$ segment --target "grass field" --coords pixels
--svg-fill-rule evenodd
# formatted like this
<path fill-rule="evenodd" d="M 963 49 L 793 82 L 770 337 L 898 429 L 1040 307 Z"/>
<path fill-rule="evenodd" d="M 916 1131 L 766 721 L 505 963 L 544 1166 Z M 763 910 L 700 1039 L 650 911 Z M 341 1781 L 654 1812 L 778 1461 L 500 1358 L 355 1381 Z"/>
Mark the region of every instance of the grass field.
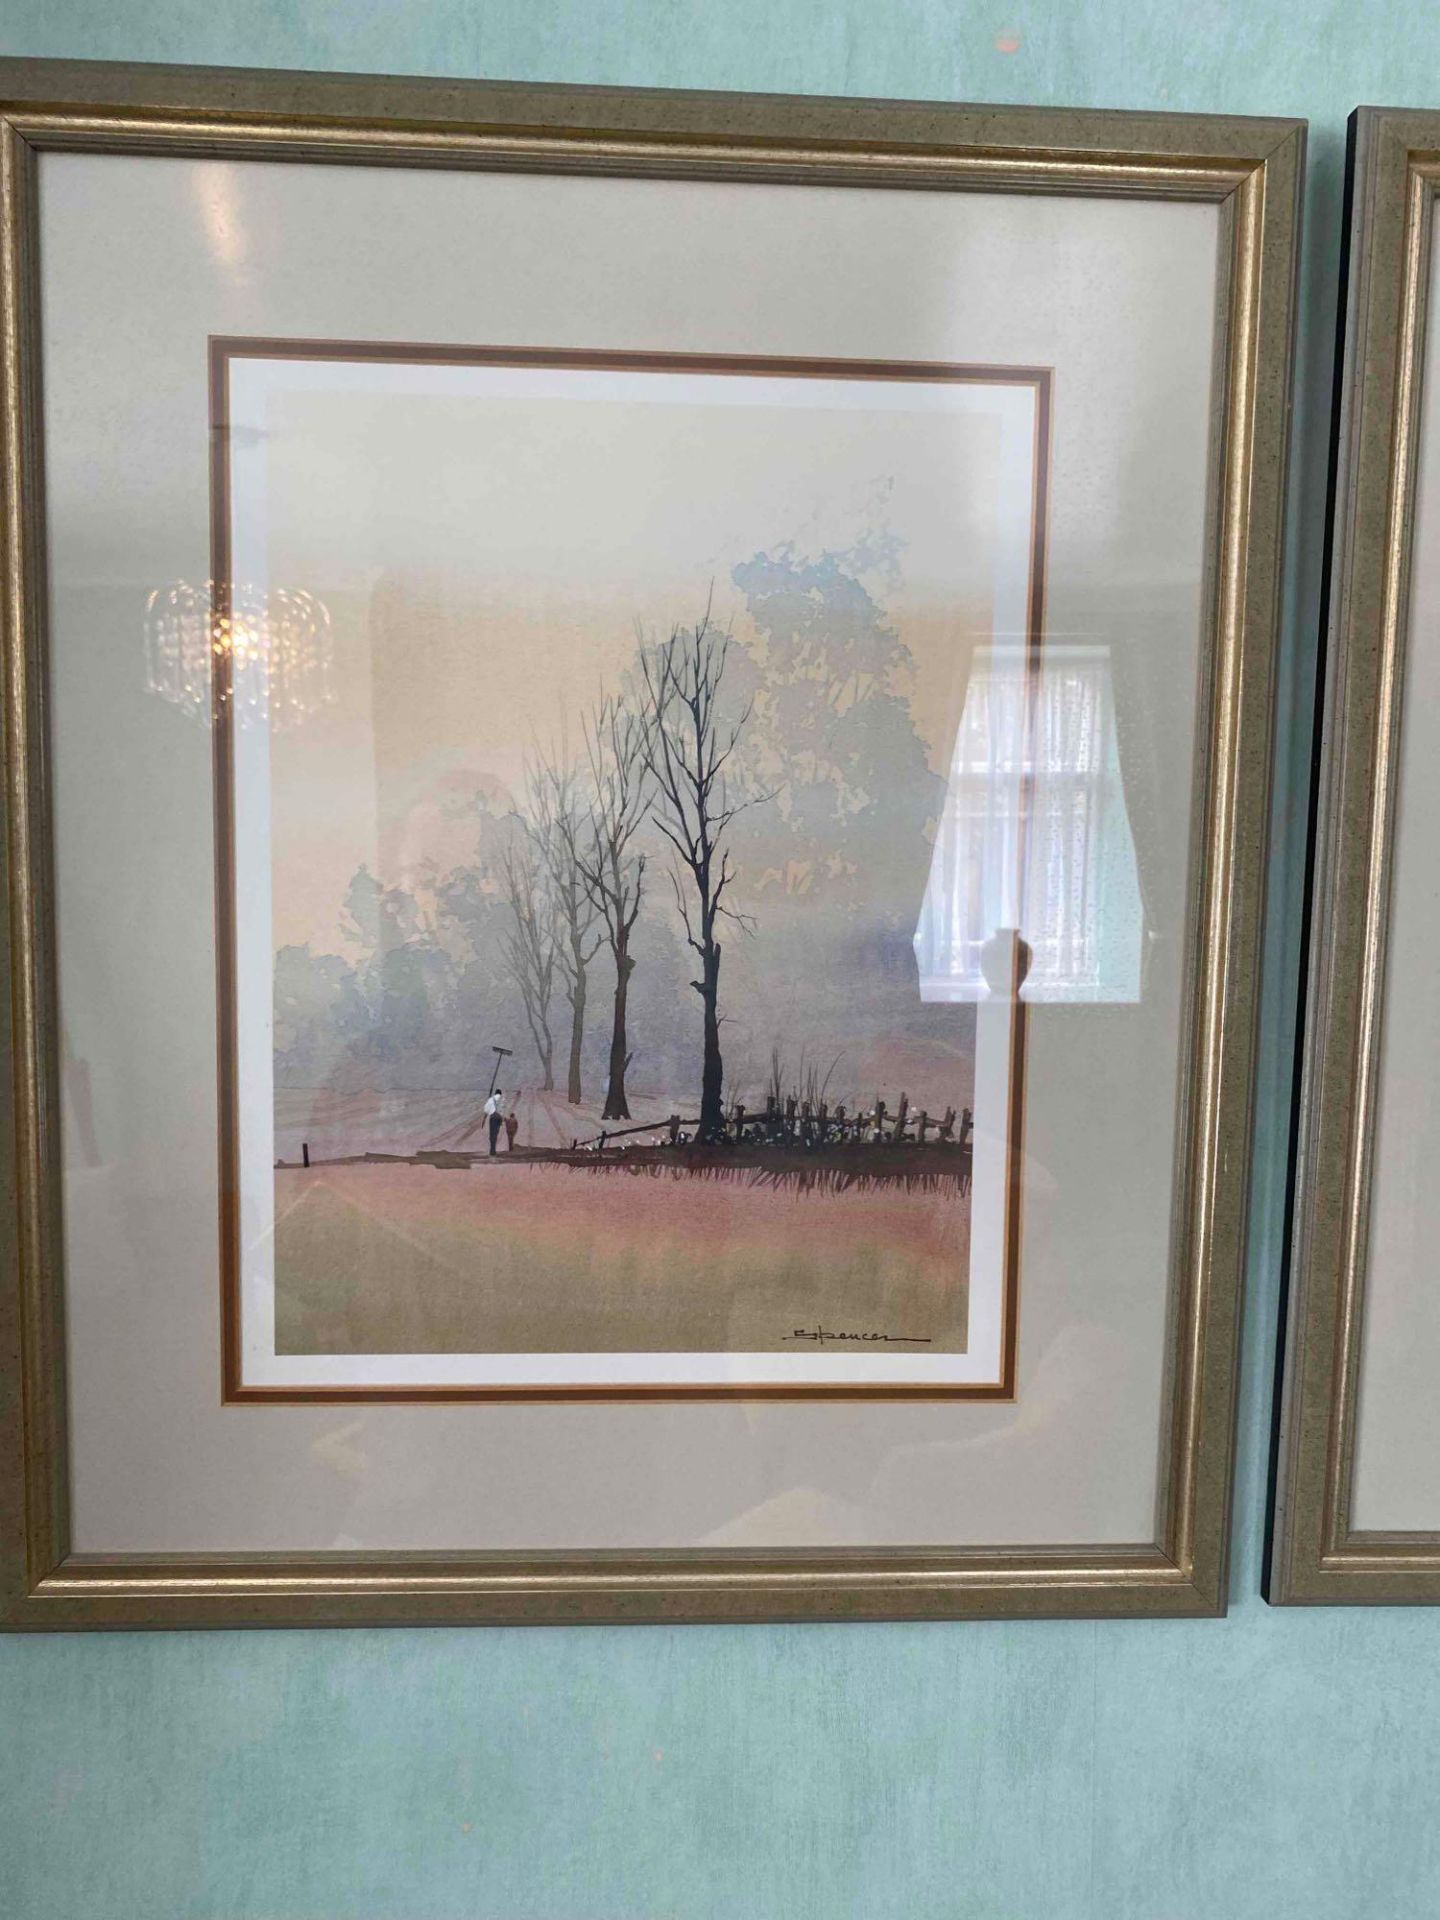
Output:
<path fill-rule="evenodd" d="M 275 1171 L 277 1350 L 283 1354 L 684 1351 L 794 1351 L 796 1328 L 883 1334 L 925 1341 L 932 1352 L 966 1350 L 970 1208 L 969 1195 L 875 1187 L 836 1193 L 751 1184 L 747 1179 L 587 1170 L 506 1161 L 503 1156 L 463 1170 L 385 1163 L 282 1168 Z"/>

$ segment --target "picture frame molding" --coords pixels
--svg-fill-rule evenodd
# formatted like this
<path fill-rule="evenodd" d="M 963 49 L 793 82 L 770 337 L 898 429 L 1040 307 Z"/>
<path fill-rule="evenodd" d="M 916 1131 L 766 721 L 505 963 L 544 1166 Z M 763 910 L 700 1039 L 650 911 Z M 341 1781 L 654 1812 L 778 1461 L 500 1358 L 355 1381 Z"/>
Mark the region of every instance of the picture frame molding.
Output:
<path fill-rule="evenodd" d="M 0 1268 L 0 1625 L 23 1628 L 916 1618 L 1013 1615 L 1216 1615 L 1224 1610 L 1257 1000 L 1304 123 L 1286 120 L 707 94 L 6 60 L 0 63 L 0 270 L 3 274 L 3 488 L 6 853 L 7 1068 L 0 1112 L 7 1193 L 19 1228 Z M 1154 1543 L 1041 1550 L 911 1549 L 733 1552 L 79 1556 L 69 1546 L 52 879 L 48 851 L 37 182 L 39 156 L 57 151 L 290 160 L 1211 201 L 1222 210 L 1203 676 L 1190 860 L 1192 936 L 1173 1204 L 1169 1389 Z"/>

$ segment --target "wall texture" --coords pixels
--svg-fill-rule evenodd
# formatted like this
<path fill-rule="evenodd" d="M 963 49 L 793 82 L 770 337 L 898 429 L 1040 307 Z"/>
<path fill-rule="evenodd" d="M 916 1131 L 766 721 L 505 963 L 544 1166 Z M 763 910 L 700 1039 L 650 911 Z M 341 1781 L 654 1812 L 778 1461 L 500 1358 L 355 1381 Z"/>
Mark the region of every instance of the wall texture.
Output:
<path fill-rule="evenodd" d="M 471 0 L 5 0 L 0 50 L 16 54 L 1303 115 L 1313 122 L 1264 1040 L 1230 1616 L 1224 1623 L 127 1636 L 0 1640 L 0 1912 L 22 1920 L 749 1920 L 1345 1920 L 1429 1913 L 1440 1907 L 1440 1614 L 1422 1611 L 1270 1612 L 1258 1597 L 1278 1276 L 1344 120 L 1355 103 L 1437 105 L 1440 11 L 1389 0 Z"/>

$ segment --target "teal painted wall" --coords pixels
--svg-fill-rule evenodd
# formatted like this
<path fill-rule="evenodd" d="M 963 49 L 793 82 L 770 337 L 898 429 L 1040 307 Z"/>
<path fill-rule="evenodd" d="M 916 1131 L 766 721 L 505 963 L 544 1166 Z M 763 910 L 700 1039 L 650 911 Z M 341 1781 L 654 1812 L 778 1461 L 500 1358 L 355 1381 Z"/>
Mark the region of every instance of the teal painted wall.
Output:
<path fill-rule="evenodd" d="M 44 0 L 5 0 L 4 53 L 1303 115 L 1313 126 L 1260 1114 L 1238 1468 L 1232 1613 L 1224 1623 L 98 1636 L 0 1640 L 0 1912 L 17 1920 L 836 1920 L 1383 1920 L 1440 1911 L 1440 1612 L 1270 1612 L 1258 1598 L 1319 562 L 1344 117 L 1358 101 L 1440 106 L 1440 9 L 1393 0 L 679 0 Z"/>

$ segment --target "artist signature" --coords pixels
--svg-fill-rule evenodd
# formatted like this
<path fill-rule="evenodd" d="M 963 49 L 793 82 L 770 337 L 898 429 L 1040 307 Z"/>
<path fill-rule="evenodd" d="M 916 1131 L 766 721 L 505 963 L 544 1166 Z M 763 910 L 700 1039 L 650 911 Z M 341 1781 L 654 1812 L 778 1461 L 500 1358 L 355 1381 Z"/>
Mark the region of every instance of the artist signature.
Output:
<path fill-rule="evenodd" d="M 931 1338 L 924 1336 L 905 1336 L 879 1331 L 837 1331 L 818 1326 L 813 1329 L 795 1328 L 785 1339 L 809 1341 L 821 1346 L 833 1342 L 843 1342 L 867 1344 L 932 1344 Z"/>

